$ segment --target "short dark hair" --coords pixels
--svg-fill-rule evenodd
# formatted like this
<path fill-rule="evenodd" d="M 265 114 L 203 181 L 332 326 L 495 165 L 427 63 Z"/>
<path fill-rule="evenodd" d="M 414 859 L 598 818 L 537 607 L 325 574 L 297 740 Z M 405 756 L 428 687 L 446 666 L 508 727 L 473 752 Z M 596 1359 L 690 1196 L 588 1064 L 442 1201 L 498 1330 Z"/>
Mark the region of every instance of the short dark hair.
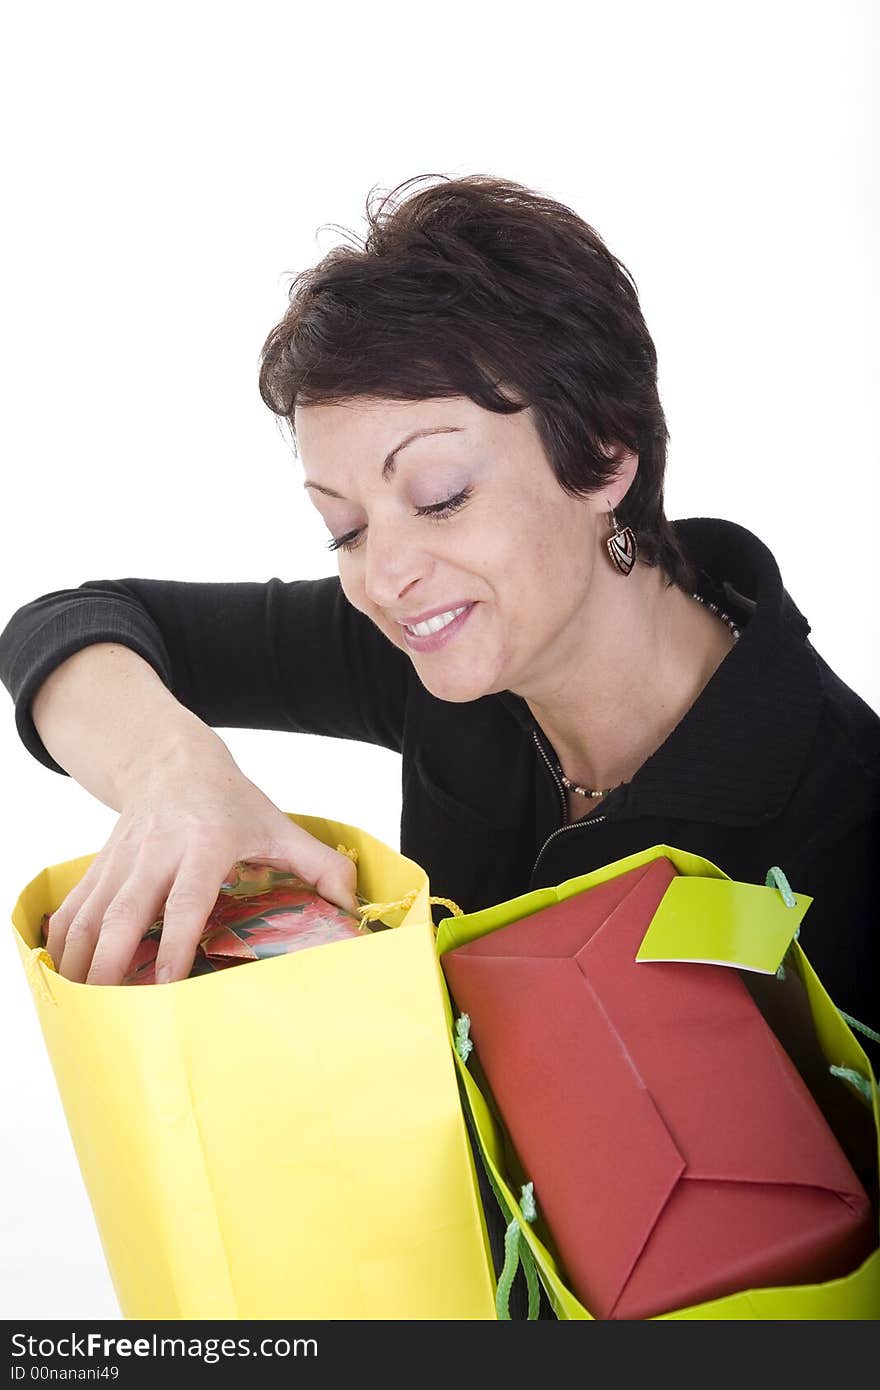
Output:
<path fill-rule="evenodd" d="M 601 448 L 618 441 L 639 455 L 638 472 L 614 516 L 635 531 L 641 560 L 664 571 L 668 582 L 693 589 L 696 574 L 663 510 L 663 493 L 668 431 L 658 392 L 656 351 L 641 312 L 634 279 L 593 229 L 568 207 L 517 183 L 483 175 L 447 178 L 404 199 L 403 192 L 428 176 L 421 175 L 386 193 L 374 208 L 372 189 L 366 200 L 367 237 L 331 249 L 318 264 L 294 277 L 286 313 L 267 338 L 260 353 L 259 392 L 272 411 L 287 420 L 296 445 L 293 415 L 296 405 L 339 404 L 357 397 L 411 400 L 464 396 L 488 410 L 509 414 L 531 406 L 540 439 L 560 486 L 573 495 L 592 495 L 613 479 L 617 465 Z M 501 384 L 513 388 L 515 399 L 501 393 Z"/>

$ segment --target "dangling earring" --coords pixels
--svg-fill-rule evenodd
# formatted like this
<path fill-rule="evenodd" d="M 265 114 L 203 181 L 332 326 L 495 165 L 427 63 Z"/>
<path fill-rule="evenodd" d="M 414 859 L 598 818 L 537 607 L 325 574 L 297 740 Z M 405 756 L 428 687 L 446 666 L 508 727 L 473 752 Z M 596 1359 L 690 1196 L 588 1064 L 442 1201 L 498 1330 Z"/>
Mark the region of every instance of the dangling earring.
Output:
<path fill-rule="evenodd" d="M 614 509 L 609 507 L 610 521 L 614 534 L 605 542 L 610 556 L 617 569 L 624 575 L 629 575 L 635 563 L 638 549 L 635 535 L 631 527 L 627 526 L 621 529 L 615 518 Z"/>

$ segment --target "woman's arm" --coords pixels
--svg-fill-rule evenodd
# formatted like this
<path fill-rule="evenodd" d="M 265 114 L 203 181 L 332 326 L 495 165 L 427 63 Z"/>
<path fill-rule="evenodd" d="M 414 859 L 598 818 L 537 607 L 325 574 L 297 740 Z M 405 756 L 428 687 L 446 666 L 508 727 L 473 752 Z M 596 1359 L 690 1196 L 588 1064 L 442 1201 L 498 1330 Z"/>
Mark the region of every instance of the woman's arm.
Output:
<path fill-rule="evenodd" d="M 287 582 L 274 578 L 264 583 L 203 583 L 132 578 L 88 581 L 78 588 L 51 592 L 18 609 L 0 635 L 0 677 L 15 701 L 17 730 L 31 753 L 46 766 L 61 773 L 67 770 L 45 745 L 32 719 L 32 703 L 48 676 L 77 651 L 95 644 L 125 646 L 148 663 L 177 702 L 209 727 L 267 728 L 349 738 L 400 750 L 410 664 L 408 658 L 346 600 L 336 577 Z M 117 663 L 104 669 L 104 676 L 131 671 Z M 158 709 L 166 708 L 157 689 L 152 695 Z"/>
<path fill-rule="evenodd" d="M 222 881 L 236 860 L 253 859 L 295 871 L 341 907 L 354 912 L 356 872 L 351 861 L 296 827 L 240 770 L 211 725 L 310 732 L 401 747 L 409 660 L 346 601 L 337 580 L 229 584 L 131 579 L 87 582 L 78 589 L 49 593 L 18 610 L 0 635 L 0 676 L 15 700 L 17 727 L 26 746 L 46 767 L 69 774 L 121 815 L 110 839 L 50 920 L 47 947 L 61 974 L 78 982 L 118 984 L 144 931 L 165 907 L 158 965 L 176 980 L 188 973 L 199 938 Z"/>
<path fill-rule="evenodd" d="M 133 789 L 143 778 L 147 768 L 175 761 L 182 753 L 226 749 L 219 737 L 172 695 L 151 665 L 129 647 L 102 642 L 84 647 L 61 662 L 41 684 L 30 708 L 35 732 L 55 763 L 104 804 L 120 812 Z"/>

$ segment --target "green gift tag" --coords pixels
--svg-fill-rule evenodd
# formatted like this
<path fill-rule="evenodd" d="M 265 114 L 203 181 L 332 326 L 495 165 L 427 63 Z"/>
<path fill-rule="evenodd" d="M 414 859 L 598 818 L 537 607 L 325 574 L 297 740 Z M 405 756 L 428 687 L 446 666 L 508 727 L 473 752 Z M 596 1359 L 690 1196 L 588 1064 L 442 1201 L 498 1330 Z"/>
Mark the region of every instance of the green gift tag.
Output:
<path fill-rule="evenodd" d="M 813 898 L 802 894 L 790 894 L 795 906 L 788 906 L 778 888 L 724 879 L 678 876 L 671 881 L 645 935 L 636 957 L 637 961 L 675 961 L 729 965 L 768 974 L 775 974 Z"/>

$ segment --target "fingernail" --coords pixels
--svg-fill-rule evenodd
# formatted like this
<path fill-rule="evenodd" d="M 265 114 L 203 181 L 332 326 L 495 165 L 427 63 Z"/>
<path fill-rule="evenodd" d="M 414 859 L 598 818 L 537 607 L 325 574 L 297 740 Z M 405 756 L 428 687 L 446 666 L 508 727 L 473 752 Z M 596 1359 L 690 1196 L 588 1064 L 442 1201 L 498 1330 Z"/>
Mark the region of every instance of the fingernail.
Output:
<path fill-rule="evenodd" d="M 165 983 L 169 982 L 171 974 L 171 967 L 167 964 L 162 964 L 157 967 L 156 972 L 156 983 Z"/>

